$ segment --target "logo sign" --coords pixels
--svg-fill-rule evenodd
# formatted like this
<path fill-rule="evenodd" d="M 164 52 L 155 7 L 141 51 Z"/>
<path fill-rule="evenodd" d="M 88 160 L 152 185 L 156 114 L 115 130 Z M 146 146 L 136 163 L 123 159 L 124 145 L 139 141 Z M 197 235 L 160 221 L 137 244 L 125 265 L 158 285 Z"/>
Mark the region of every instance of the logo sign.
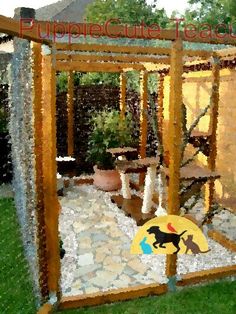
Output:
<path fill-rule="evenodd" d="M 167 215 L 154 218 L 150 220 L 141 227 L 139 229 L 132 242 L 131 249 L 131 254 L 192 254 L 207 253 L 209 250 L 207 241 L 202 231 L 195 223 L 188 219 L 177 215 Z"/>

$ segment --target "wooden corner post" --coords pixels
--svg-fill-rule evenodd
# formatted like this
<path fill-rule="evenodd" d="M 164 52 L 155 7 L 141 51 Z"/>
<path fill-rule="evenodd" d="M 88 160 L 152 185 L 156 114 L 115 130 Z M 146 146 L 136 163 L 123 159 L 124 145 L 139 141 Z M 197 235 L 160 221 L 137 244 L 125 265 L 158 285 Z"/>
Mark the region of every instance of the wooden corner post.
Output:
<path fill-rule="evenodd" d="M 217 56 L 213 55 L 212 68 L 212 82 L 211 105 L 210 128 L 210 137 L 209 141 L 210 151 L 207 161 L 208 167 L 211 171 L 215 171 L 216 169 L 217 144 L 217 126 L 218 122 L 219 100 L 219 96 L 220 74 L 220 60 Z M 211 208 L 213 201 L 215 184 L 214 186 L 214 180 L 210 180 L 206 185 L 205 190 L 205 212 L 208 212 Z"/>
<path fill-rule="evenodd" d="M 73 71 L 69 71 L 68 76 L 68 83 L 67 102 L 67 118 L 68 116 L 67 125 L 67 152 L 68 156 L 72 156 L 74 153 L 74 75 Z"/>
<path fill-rule="evenodd" d="M 141 71 L 140 76 L 140 142 L 139 153 L 141 158 L 145 158 L 146 156 L 147 135 L 147 120 L 148 100 L 148 72 L 146 71 Z M 139 185 L 143 185 L 145 177 L 145 173 L 141 173 L 139 179 Z"/>
<path fill-rule="evenodd" d="M 60 207 L 57 196 L 57 182 L 56 175 L 57 171 L 56 158 L 56 79 L 55 62 L 54 57 L 51 51 L 48 47 L 43 47 L 42 70 L 42 127 L 43 131 L 42 136 L 42 158 L 43 180 L 44 211 L 45 223 L 45 230 L 47 253 L 48 275 L 48 286 L 50 295 L 59 297 L 60 260 L 59 253 L 59 244 L 58 225 L 59 211 Z"/>
<path fill-rule="evenodd" d="M 123 118 L 125 117 L 126 107 L 126 87 L 127 81 L 126 74 L 125 72 L 121 72 L 120 75 L 120 112 L 121 118 Z"/>
<path fill-rule="evenodd" d="M 38 249 L 39 271 L 39 284 L 41 293 L 42 301 L 48 297 L 48 278 L 47 261 L 47 257 L 45 235 L 44 203 L 43 182 L 43 171 L 42 167 L 43 163 L 42 148 L 43 133 L 42 118 L 42 59 L 41 44 L 34 43 L 32 47 L 32 63 L 33 85 L 33 101 L 34 123 L 34 131 L 35 173 L 36 197 L 36 211 L 37 229 Z"/>
<path fill-rule="evenodd" d="M 169 118 L 169 137 L 170 141 L 169 156 L 170 160 L 169 167 L 169 176 L 168 199 L 168 215 L 178 215 L 180 211 L 180 199 L 179 195 L 180 185 L 180 175 L 181 155 L 182 133 L 182 85 L 183 63 L 183 45 L 181 39 L 178 39 L 172 43 L 171 55 L 170 76 L 170 83 Z M 176 275 L 177 261 L 177 255 L 171 254 L 173 255 L 167 255 L 166 268 L 166 274 L 168 277 L 172 277 Z"/>

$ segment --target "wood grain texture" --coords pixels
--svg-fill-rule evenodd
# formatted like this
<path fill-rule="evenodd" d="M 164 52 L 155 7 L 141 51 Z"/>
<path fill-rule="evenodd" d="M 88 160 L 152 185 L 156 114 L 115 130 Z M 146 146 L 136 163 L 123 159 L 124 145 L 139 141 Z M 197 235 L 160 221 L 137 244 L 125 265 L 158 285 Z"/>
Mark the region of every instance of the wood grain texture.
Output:
<path fill-rule="evenodd" d="M 215 279 L 219 279 L 224 277 L 231 276 L 236 274 L 236 265 L 232 265 L 232 266 L 219 267 L 207 270 L 200 271 L 182 275 L 182 280 L 181 280 L 177 282 L 177 286 L 184 286 L 193 284 L 198 283 L 203 281 L 207 281 Z"/>
<path fill-rule="evenodd" d="M 120 75 L 120 99 L 119 103 L 120 107 L 120 115 L 122 119 L 124 119 L 126 110 L 126 87 L 127 81 L 126 74 L 122 72 Z"/>
<path fill-rule="evenodd" d="M 124 55 L 104 55 L 90 54 L 92 55 L 79 54 L 75 55 L 75 54 L 71 55 L 64 53 L 60 53 L 56 55 L 56 59 L 62 61 L 66 61 L 71 60 L 72 62 L 77 61 L 85 61 L 85 62 L 89 61 L 94 62 L 120 62 L 141 63 L 145 63 L 164 64 L 170 64 L 170 58 L 168 57 L 155 57 L 134 55 L 130 56 Z"/>
<path fill-rule="evenodd" d="M 121 72 L 125 70 L 136 70 L 138 71 L 145 70 L 145 66 L 141 64 L 135 63 L 128 63 L 122 62 L 118 63 L 108 62 L 101 63 L 95 62 L 90 62 L 88 63 L 84 61 L 72 61 L 74 62 L 68 61 L 57 61 L 56 64 L 56 70 L 59 71 L 71 71 L 76 70 L 74 71 L 89 72 Z"/>
<path fill-rule="evenodd" d="M 62 297 L 59 305 L 59 309 L 67 309 L 83 307 L 88 306 L 94 306 L 113 302 L 117 302 L 127 300 L 143 297 L 151 295 L 159 295 L 163 294 L 167 292 L 167 285 L 163 284 L 159 285 L 160 284 L 150 284 L 148 285 L 141 285 L 133 287 L 125 288 L 118 289 L 105 292 L 94 293 L 94 294 L 81 295 L 70 297 Z"/>
<path fill-rule="evenodd" d="M 50 314 L 54 312 L 53 306 L 51 304 L 47 303 L 42 306 L 40 308 L 37 313 L 38 314 Z"/>
<path fill-rule="evenodd" d="M 181 155 L 182 133 L 181 120 L 182 122 L 182 85 L 183 63 L 183 48 L 181 39 L 172 43 L 171 65 L 170 74 L 170 88 L 169 121 L 169 139 L 170 143 L 169 148 L 169 156 L 170 160 L 169 169 L 169 177 L 168 200 L 168 215 L 178 215 L 180 210 L 180 197 L 179 193 L 180 187 L 180 173 Z M 167 255 L 166 266 L 166 274 L 169 278 L 176 274 L 177 255 L 171 254 L 173 255 Z"/>
<path fill-rule="evenodd" d="M 209 230 L 207 235 L 217 242 L 226 248 L 233 252 L 236 252 L 236 241 L 231 240 L 224 235 L 224 234 L 217 230 Z"/>
<path fill-rule="evenodd" d="M 220 74 L 220 63 L 218 58 L 214 58 L 216 59 L 212 65 L 212 75 L 213 79 L 212 83 L 211 106 L 210 125 L 209 130 L 211 135 L 209 138 L 209 144 L 210 150 L 209 155 L 207 159 L 208 167 L 211 171 L 215 171 L 216 166 L 217 146 L 217 126 L 218 122 L 219 102 L 219 96 Z M 209 180 L 205 188 L 205 212 L 208 212 L 211 208 L 213 202 L 215 185 L 213 180 Z"/>
<path fill-rule="evenodd" d="M 41 44 L 34 43 L 32 47 L 32 64 L 33 86 L 33 102 L 34 124 L 34 143 L 35 165 L 35 176 L 36 198 L 36 209 L 37 231 L 37 241 L 39 268 L 39 284 L 41 292 L 42 300 L 48 296 L 48 281 L 47 258 L 45 232 L 44 205 L 43 178 L 43 164 L 42 143 L 43 139 L 42 102 L 42 63 Z"/>
<path fill-rule="evenodd" d="M 43 56 L 42 69 L 42 86 L 43 94 L 42 101 L 43 123 L 42 122 L 43 132 L 42 150 L 43 158 L 43 182 L 44 204 L 45 226 L 45 230 L 47 249 L 48 279 L 49 292 L 58 293 L 59 289 L 60 267 L 59 250 L 58 221 L 59 209 L 60 207 L 57 196 L 57 182 L 56 175 L 57 171 L 56 160 L 56 73 L 53 64 L 52 55 L 47 56 Z"/>
<path fill-rule="evenodd" d="M 67 102 L 67 113 L 68 117 L 67 128 L 67 152 L 68 156 L 73 156 L 74 154 L 74 75 L 73 71 L 70 71 L 68 74 L 68 83 Z"/>
<path fill-rule="evenodd" d="M 148 97 L 148 72 L 146 71 L 141 71 L 140 76 L 140 139 L 139 152 L 140 158 L 145 158 L 146 156 L 147 135 L 147 131 L 148 123 L 147 125 Z M 140 174 L 139 181 L 139 185 L 143 185 L 144 183 L 145 178 L 145 174 Z"/>

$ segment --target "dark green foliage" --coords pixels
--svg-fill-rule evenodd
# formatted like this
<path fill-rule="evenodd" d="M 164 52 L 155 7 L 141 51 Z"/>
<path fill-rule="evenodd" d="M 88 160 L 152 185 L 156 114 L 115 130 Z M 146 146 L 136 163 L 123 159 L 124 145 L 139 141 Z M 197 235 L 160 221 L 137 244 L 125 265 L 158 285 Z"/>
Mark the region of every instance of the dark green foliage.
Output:
<path fill-rule="evenodd" d="M 130 114 L 127 114 L 125 118 L 123 119 L 120 118 L 120 113 L 115 110 L 110 111 L 105 111 L 97 113 L 93 116 L 92 121 L 93 128 L 89 138 L 89 146 L 88 159 L 95 164 L 101 169 L 114 169 L 114 159 L 111 154 L 105 151 L 109 148 L 113 148 L 125 146 L 129 146 L 132 144 L 134 144 L 132 139 L 133 125 L 132 120 Z"/>
<path fill-rule="evenodd" d="M 120 19 L 120 23 L 123 23 L 131 25 L 137 25 L 143 22 L 147 25 L 152 25 L 150 24 L 157 23 L 162 27 L 166 27 L 169 21 L 164 9 L 157 9 L 154 4 L 150 5 L 144 0 L 116 0 L 118 1 L 110 0 L 96 0 L 87 6 L 86 17 L 89 22 L 94 22 L 103 23 L 111 19 Z"/>
<path fill-rule="evenodd" d="M 6 133 L 8 129 L 7 130 L 8 120 L 8 116 L 6 112 L 2 106 L 0 106 L 0 133 Z"/>
<path fill-rule="evenodd" d="M 68 77 L 68 73 L 66 72 L 60 72 L 57 76 L 57 89 L 59 93 L 64 92 L 68 91 L 67 90 Z M 75 72 L 74 77 L 74 86 L 78 86 L 80 83 L 80 81 L 82 74 L 81 72 Z"/>
<path fill-rule="evenodd" d="M 192 23 L 196 25 L 196 26 L 201 24 L 206 23 L 214 27 L 220 23 L 227 24 L 231 23 L 233 27 L 234 33 L 236 29 L 236 23 L 235 25 L 236 17 L 236 4 L 235 0 L 190 0 L 188 1 L 190 8 L 186 10 L 185 15 L 185 19 L 187 23 Z M 218 32 L 221 33 L 230 33 L 229 29 L 225 29 L 225 27 L 219 27 Z"/>

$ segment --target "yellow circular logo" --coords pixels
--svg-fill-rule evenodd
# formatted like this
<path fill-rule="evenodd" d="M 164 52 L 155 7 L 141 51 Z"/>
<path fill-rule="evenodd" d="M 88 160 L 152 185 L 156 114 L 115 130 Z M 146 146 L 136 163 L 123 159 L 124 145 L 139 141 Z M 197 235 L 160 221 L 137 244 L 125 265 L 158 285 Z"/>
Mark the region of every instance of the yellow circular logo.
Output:
<path fill-rule="evenodd" d="M 209 250 L 207 241 L 203 233 L 199 227 L 189 219 L 180 216 L 174 215 L 167 215 L 165 216 L 157 217 L 150 220 L 141 227 L 139 229 L 132 242 L 131 249 L 131 254 L 192 254 L 207 253 Z"/>

